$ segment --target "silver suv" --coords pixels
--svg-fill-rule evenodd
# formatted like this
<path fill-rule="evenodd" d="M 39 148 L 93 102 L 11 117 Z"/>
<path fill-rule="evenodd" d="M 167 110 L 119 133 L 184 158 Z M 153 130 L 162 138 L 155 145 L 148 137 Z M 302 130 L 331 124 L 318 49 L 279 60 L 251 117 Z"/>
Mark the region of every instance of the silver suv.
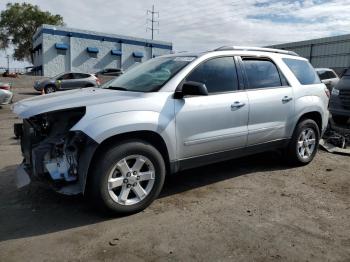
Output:
<path fill-rule="evenodd" d="M 24 160 L 17 173 L 19 184 L 25 185 L 31 180 L 43 180 L 50 184 L 59 192 L 66 194 L 85 193 L 100 207 L 119 213 L 128 213 L 140 211 L 149 205 L 161 191 L 166 175 L 183 170 L 273 149 L 282 149 L 289 163 L 300 165 L 308 164 L 315 157 L 320 137 L 328 122 L 328 91 L 307 60 L 291 52 L 279 50 L 258 48 L 224 47 L 204 53 L 173 54 L 155 58 L 139 65 L 100 88 L 89 88 L 27 99 L 14 104 L 14 112 L 23 118 L 21 144 Z"/>

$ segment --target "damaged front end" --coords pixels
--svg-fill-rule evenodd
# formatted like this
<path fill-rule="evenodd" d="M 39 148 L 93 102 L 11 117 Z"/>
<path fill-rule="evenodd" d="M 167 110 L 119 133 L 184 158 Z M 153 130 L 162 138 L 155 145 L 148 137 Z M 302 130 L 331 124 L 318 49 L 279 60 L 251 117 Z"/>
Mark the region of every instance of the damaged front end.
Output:
<path fill-rule="evenodd" d="M 71 109 L 45 113 L 24 119 L 20 127 L 16 126 L 16 132 L 21 139 L 21 148 L 24 159 L 22 166 L 29 175 L 31 180 L 44 181 L 53 186 L 56 191 L 65 194 L 77 194 L 83 192 L 85 185 L 85 180 L 89 162 L 98 144 L 82 132 L 69 130 L 85 115 L 85 107 L 80 107 Z"/>

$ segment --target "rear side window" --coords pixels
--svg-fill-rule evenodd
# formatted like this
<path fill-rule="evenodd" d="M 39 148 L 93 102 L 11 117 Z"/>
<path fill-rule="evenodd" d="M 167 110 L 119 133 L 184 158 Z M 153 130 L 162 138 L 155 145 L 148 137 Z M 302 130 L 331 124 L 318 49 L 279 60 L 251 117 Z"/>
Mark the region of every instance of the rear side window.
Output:
<path fill-rule="evenodd" d="M 82 73 L 74 73 L 74 78 L 77 79 L 81 79 L 90 77 L 90 75 Z"/>
<path fill-rule="evenodd" d="M 328 78 L 337 78 L 337 77 L 333 71 L 328 71 Z"/>
<path fill-rule="evenodd" d="M 230 92 L 238 89 L 238 84 L 236 68 L 235 63 L 233 57 L 219 57 L 204 62 L 194 69 L 186 79 L 187 81 L 191 81 L 200 82 L 205 84 L 209 93 Z"/>
<path fill-rule="evenodd" d="M 269 60 L 258 59 L 248 58 L 243 58 L 243 62 L 245 70 L 248 80 L 248 89 L 254 89 L 265 88 L 278 87 L 286 84 L 282 83 L 279 71 L 273 62 Z"/>
<path fill-rule="evenodd" d="M 323 80 L 328 79 L 329 78 L 328 71 L 317 71 L 317 75 L 318 74 L 320 79 Z"/>
<path fill-rule="evenodd" d="M 314 69 L 308 61 L 295 59 L 287 58 L 283 58 L 283 60 L 290 69 L 294 74 L 298 80 L 302 85 L 306 85 L 317 84 L 321 83 L 320 80 L 319 76 L 317 74 Z"/>

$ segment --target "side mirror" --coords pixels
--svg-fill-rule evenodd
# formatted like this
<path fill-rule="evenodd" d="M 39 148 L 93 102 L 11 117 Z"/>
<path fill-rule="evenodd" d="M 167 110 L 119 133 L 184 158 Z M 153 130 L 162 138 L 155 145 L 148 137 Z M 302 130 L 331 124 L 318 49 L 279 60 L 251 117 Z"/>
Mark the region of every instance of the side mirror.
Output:
<path fill-rule="evenodd" d="M 191 81 L 187 81 L 182 84 L 181 88 L 178 88 L 175 93 L 175 98 L 182 98 L 188 95 L 199 96 L 207 96 L 208 94 L 207 88 L 206 87 L 204 83 L 197 82 Z"/>

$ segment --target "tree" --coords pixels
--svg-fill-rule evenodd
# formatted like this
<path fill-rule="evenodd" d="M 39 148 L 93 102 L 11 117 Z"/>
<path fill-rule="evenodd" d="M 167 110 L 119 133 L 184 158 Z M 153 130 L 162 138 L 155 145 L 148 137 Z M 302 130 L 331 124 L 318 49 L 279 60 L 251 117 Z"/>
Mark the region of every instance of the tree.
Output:
<path fill-rule="evenodd" d="M 33 54 L 32 52 L 33 48 L 32 37 L 36 31 L 42 24 L 59 25 L 64 25 L 62 16 L 58 15 L 54 15 L 49 12 L 40 10 L 40 9 L 37 5 L 33 5 L 26 3 L 8 3 L 5 10 L 1 11 L 0 16 L 0 48 L 4 49 L 8 47 L 10 43 L 9 39 L 11 39 L 14 46 L 14 58 L 18 60 L 27 60 L 33 63 Z"/>

